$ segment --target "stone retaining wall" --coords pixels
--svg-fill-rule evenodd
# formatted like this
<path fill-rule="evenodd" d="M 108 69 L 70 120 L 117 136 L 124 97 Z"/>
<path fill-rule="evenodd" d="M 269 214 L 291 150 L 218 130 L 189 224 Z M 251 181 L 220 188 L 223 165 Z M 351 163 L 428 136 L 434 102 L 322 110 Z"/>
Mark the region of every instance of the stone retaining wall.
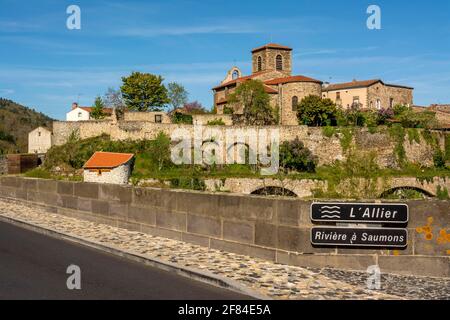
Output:
<path fill-rule="evenodd" d="M 61 122 L 55 121 L 53 125 L 54 143 L 58 145 L 65 144 L 72 132 L 76 131 L 82 139 L 108 134 L 114 140 L 125 140 L 154 139 L 161 131 L 169 135 L 177 129 L 183 129 L 193 137 L 194 126 L 178 124 L 160 124 L 142 121 L 119 121 L 118 123 L 102 121 Z M 337 132 L 330 137 L 325 136 L 321 128 L 301 126 L 269 126 L 265 127 L 227 126 L 205 126 L 203 131 L 205 135 L 212 128 L 218 130 L 224 138 L 227 130 L 243 130 L 244 134 L 250 129 L 263 130 L 279 129 L 280 142 L 293 140 L 298 137 L 313 154 L 318 157 L 319 165 L 328 165 L 337 160 L 342 160 L 346 159 L 346 152 L 342 149 L 341 140 L 344 134 Z M 359 149 L 367 151 L 375 151 L 377 155 L 377 162 L 382 167 L 396 167 L 396 143 L 386 130 L 371 134 L 367 129 L 354 129 L 352 136 L 352 141 Z M 433 165 L 434 148 L 420 135 L 422 131 L 418 130 L 418 140 L 409 140 L 406 134 L 403 145 L 405 153 L 405 160 L 422 166 L 429 167 Z M 438 145 L 444 150 L 445 133 L 439 132 L 434 132 Z M 203 141 L 210 141 L 206 137 Z"/>
<path fill-rule="evenodd" d="M 172 190 L 45 180 L 7 176 L 0 178 L 0 197 L 19 199 L 43 205 L 53 212 L 151 234 L 184 241 L 215 249 L 257 257 L 285 264 L 316 267 L 332 267 L 345 269 L 364 270 L 371 265 L 378 264 L 384 272 L 450 277 L 450 244 L 449 240 L 450 202 L 433 200 L 408 202 L 411 215 L 409 225 L 409 246 L 404 251 L 330 248 L 317 248 L 310 245 L 310 229 L 313 225 L 310 220 L 309 210 L 311 202 L 296 199 L 271 198 L 225 194 L 214 194 L 190 192 Z M 428 235 L 416 231 L 428 230 L 425 226 L 429 227 Z"/>

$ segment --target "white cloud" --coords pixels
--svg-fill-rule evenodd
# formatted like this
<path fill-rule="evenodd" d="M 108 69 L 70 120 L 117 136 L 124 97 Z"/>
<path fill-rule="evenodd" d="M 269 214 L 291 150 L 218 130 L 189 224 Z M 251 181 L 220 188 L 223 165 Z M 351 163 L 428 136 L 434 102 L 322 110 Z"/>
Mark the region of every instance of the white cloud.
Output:
<path fill-rule="evenodd" d="M 10 95 L 15 93 L 15 91 L 11 89 L 0 89 L 0 95 Z"/>

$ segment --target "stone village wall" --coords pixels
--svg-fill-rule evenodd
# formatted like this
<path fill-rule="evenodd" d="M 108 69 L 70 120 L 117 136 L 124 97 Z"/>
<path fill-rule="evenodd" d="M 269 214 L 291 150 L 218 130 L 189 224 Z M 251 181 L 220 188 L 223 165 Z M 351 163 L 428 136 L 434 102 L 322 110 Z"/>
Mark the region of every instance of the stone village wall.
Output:
<path fill-rule="evenodd" d="M 2 176 L 0 180 L 0 198 L 6 198 L 41 206 L 50 212 L 110 225 L 163 237 L 175 239 L 222 251 L 247 255 L 285 264 L 310 267 L 331 267 L 365 271 L 368 266 L 378 264 L 383 272 L 450 277 L 449 201 L 425 200 L 407 202 L 410 208 L 410 220 L 407 227 L 409 232 L 409 244 L 405 250 L 383 250 L 328 248 L 313 247 L 310 242 L 310 230 L 313 225 L 310 219 L 310 201 L 295 199 L 189 192 L 185 191 L 75 182 L 56 181 L 8 176 Z M 429 228 L 431 236 L 417 232 Z M 442 233 L 446 233 L 446 238 L 442 238 Z"/>
<path fill-rule="evenodd" d="M 85 121 L 83 122 L 54 122 L 53 126 L 54 144 L 59 145 L 64 144 L 72 132 L 77 131 L 81 139 L 107 134 L 114 140 L 121 140 L 130 139 L 134 140 L 155 138 L 160 131 L 169 135 L 177 128 L 185 129 L 193 135 L 194 126 L 190 125 L 168 124 L 159 124 L 142 121 L 120 121 L 116 123 L 109 121 Z M 259 130 L 264 129 L 270 130 L 276 128 L 280 129 L 280 142 L 293 140 L 297 137 L 319 158 L 319 165 L 331 164 L 336 160 L 345 160 L 345 154 L 341 146 L 341 134 L 336 134 L 329 138 L 323 135 L 321 128 L 317 128 L 302 126 L 273 126 L 263 127 L 215 126 L 205 126 L 205 130 L 215 128 L 224 134 L 226 130 L 235 129 L 246 129 L 251 128 Z M 396 164 L 394 151 L 396 144 L 389 134 L 383 132 L 371 134 L 365 129 L 356 129 L 353 138 L 354 143 L 362 149 L 376 151 L 379 165 L 383 167 L 392 167 Z M 403 144 L 407 161 L 430 167 L 433 163 L 434 148 L 421 138 L 421 142 L 410 141 L 406 136 Z M 444 133 L 436 132 L 442 149 L 444 149 Z"/>

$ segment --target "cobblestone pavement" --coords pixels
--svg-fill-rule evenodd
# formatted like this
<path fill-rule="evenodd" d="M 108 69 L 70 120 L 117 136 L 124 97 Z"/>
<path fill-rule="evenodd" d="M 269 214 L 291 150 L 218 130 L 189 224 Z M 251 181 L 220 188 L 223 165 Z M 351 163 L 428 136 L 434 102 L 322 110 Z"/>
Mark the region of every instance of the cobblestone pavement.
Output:
<path fill-rule="evenodd" d="M 362 272 L 345 271 L 327 268 L 321 269 L 295 267 L 282 265 L 251 257 L 214 250 L 183 242 L 131 231 L 110 226 L 49 213 L 42 208 L 18 202 L 0 199 L 0 215 L 8 218 L 29 223 L 78 238 L 136 254 L 149 258 L 155 258 L 191 268 L 203 270 L 232 279 L 248 287 L 274 299 L 423 299 L 450 299 L 450 279 L 393 275 L 389 274 L 382 277 L 382 289 L 378 291 L 368 290 L 365 284 L 368 275 Z"/>

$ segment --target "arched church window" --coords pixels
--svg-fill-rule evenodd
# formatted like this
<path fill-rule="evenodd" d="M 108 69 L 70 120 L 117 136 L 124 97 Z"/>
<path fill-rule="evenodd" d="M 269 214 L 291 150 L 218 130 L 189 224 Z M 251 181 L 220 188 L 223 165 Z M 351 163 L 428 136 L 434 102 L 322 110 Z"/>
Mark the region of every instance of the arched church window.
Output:
<path fill-rule="evenodd" d="M 262 71 L 262 60 L 261 56 L 258 56 L 257 61 L 257 71 Z"/>
<path fill-rule="evenodd" d="M 232 80 L 235 80 L 239 78 L 239 72 L 238 70 L 234 70 L 232 74 Z"/>
<path fill-rule="evenodd" d="M 292 99 L 292 111 L 297 111 L 298 101 L 299 103 L 298 98 L 297 96 L 293 96 Z"/>
<path fill-rule="evenodd" d="M 277 55 L 276 58 L 276 70 L 280 70 L 279 71 L 283 70 L 283 59 L 281 55 Z"/>

